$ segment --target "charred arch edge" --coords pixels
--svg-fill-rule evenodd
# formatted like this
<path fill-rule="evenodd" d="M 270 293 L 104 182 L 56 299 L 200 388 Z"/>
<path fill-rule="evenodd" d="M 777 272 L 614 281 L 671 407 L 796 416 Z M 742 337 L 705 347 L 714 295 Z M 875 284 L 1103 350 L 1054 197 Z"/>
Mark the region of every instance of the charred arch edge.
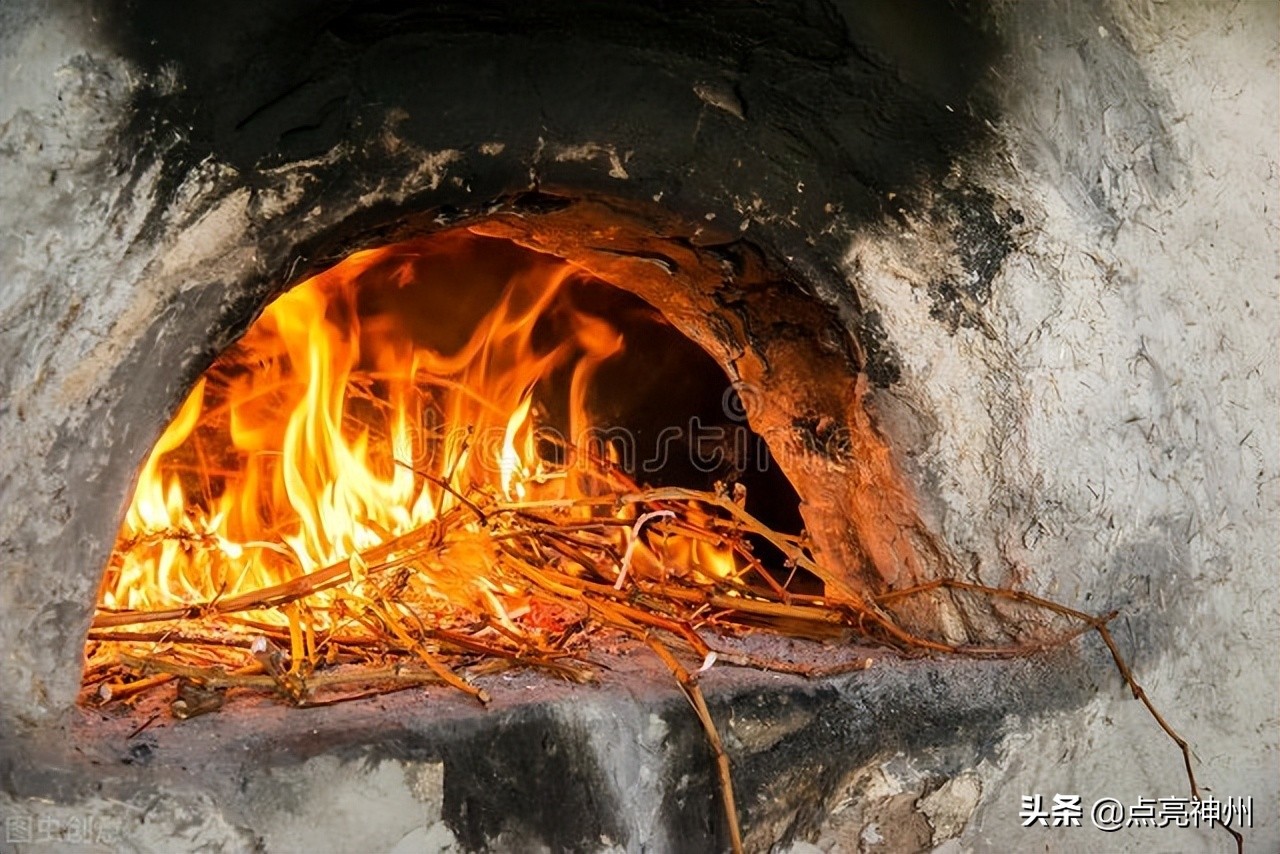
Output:
<path fill-rule="evenodd" d="M 722 328 L 724 346 L 762 347 L 767 336 L 786 331 L 815 338 L 820 349 L 834 358 L 851 378 L 866 368 L 867 358 L 857 338 L 848 336 L 837 309 L 815 298 L 805 281 L 770 257 L 754 242 L 729 233 L 708 230 L 674 215 L 657 204 L 638 204 L 610 196 L 530 191 L 464 208 L 447 207 L 420 209 L 414 206 L 373 206 L 357 211 L 331 228 L 293 245 L 286 256 L 291 259 L 271 281 L 266 299 L 334 266 L 353 252 L 428 236 L 449 229 L 470 229 L 479 234 L 506 238 L 529 248 L 580 262 L 582 256 L 597 256 L 597 263 L 581 264 L 615 286 L 632 291 L 624 277 L 617 281 L 599 273 L 599 259 L 612 260 L 618 273 L 634 270 L 693 278 L 712 293 L 716 307 L 737 320 L 741 340 L 732 339 L 720 316 L 709 316 L 710 326 Z M 767 297 L 804 313 L 802 320 L 816 325 L 795 329 L 799 320 L 783 314 L 767 326 L 743 309 L 744 298 L 768 290 Z M 252 315 L 233 326 L 233 337 L 239 337 Z M 651 291 L 648 298 L 659 308 L 662 301 Z"/>

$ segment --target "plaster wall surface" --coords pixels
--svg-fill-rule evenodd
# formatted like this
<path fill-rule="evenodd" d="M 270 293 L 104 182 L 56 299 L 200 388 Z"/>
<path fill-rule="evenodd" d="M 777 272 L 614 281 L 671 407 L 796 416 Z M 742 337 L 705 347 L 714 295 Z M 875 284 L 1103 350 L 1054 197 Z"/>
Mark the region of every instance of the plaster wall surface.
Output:
<path fill-rule="evenodd" d="M 913 458 L 938 499 L 938 517 L 949 543 L 973 554 L 980 576 L 999 581 L 1006 566 L 1035 590 L 1100 611 L 1122 610 L 1115 629 L 1150 695 L 1194 744 L 1200 780 L 1218 796 L 1254 796 L 1254 844 L 1266 851 L 1280 840 L 1277 703 L 1277 525 L 1278 220 L 1277 141 L 1280 137 L 1279 31 L 1275 4 L 1241 3 L 1229 8 L 1219 4 L 1077 4 L 1057 21 L 1024 7 L 1013 49 L 1027 86 L 1012 98 L 1001 128 L 1009 153 L 985 184 L 1024 213 L 1017 243 L 969 326 L 939 335 L 929 285 L 953 259 L 920 251 L 927 234 L 858 237 L 848 257 L 856 285 L 880 314 L 903 363 L 903 382 L 888 392 L 887 410 L 929 413 Z M 1108 835 L 1089 829 L 1048 829 L 1031 836 L 1016 819 L 1023 795 L 1079 794 L 1087 805 L 1099 799 L 1186 796 L 1180 758 L 1117 679 L 1099 671 L 1100 694 L 1084 708 L 1012 726 L 1000 760 L 980 769 L 984 800 L 960 843 L 979 850 L 1011 850 L 1041 839 L 1051 850 L 1221 850 L 1227 838 L 1143 829 Z"/>

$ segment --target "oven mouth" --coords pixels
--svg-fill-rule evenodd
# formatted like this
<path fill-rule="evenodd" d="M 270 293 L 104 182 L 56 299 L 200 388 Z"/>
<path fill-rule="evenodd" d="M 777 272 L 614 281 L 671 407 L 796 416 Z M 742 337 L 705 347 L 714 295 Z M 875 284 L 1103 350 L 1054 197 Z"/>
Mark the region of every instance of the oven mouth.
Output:
<path fill-rule="evenodd" d="M 107 701 L 136 693 L 138 682 L 120 679 L 119 664 L 172 675 L 192 695 L 190 682 L 275 687 L 300 706 L 318 701 L 316 685 L 413 682 L 404 658 L 426 667 L 422 680 L 444 679 L 479 695 L 441 663 L 441 654 L 542 667 L 559 676 L 587 678 L 576 651 L 590 647 L 588 624 L 603 611 L 622 629 L 632 627 L 637 600 L 668 598 L 645 616 L 648 627 L 679 626 L 688 633 L 713 620 L 681 605 L 742 602 L 735 622 L 759 624 L 770 616 L 762 595 L 781 605 L 821 602 L 822 582 L 794 558 L 813 561 L 801 544 L 799 498 L 748 421 L 742 388 L 650 304 L 566 261 L 462 226 L 356 253 L 279 295 L 197 381 L 145 461 L 103 579 L 87 652 L 85 698 Z M 323 670 L 351 661 L 363 664 L 345 678 L 328 678 Z M 190 716 L 194 704 L 179 696 L 174 713 Z M 612 587 L 613 601 L 582 602 Z"/>
<path fill-rule="evenodd" d="M 937 604 L 950 605 L 942 590 L 895 604 L 893 620 L 873 599 L 887 590 L 929 580 L 946 565 L 914 510 L 914 498 L 864 405 L 863 358 L 834 317 L 753 247 L 690 227 L 659 210 L 609 200 L 536 194 L 448 218 L 437 211 L 343 231 L 310 249 L 314 260 L 195 381 L 144 462 L 102 582 L 87 645 L 81 701 L 95 705 L 125 700 L 158 685 L 178 685 L 173 714 L 220 708 L 228 688 L 264 690 L 299 706 L 441 680 L 483 700 L 472 675 L 529 665 L 573 680 L 593 677 L 588 661 L 595 630 L 647 644 L 659 632 L 694 654 L 694 668 L 750 656 L 705 641 L 700 631 L 763 629 L 814 641 L 909 628 L 945 635 Z"/>

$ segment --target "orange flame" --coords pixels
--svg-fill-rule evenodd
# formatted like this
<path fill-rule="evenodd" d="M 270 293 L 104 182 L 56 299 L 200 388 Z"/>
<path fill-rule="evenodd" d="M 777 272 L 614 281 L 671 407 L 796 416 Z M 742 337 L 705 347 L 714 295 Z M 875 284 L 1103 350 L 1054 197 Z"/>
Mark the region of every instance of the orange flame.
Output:
<path fill-rule="evenodd" d="M 567 416 L 571 435 L 591 424 L 586 399 L 595 369 L 623 348 L 622 337 L 607 320 L 574 307 L 571 290 L 581 271 L 559 259 L 525 253 L 524 267 L 506 270 L 487 309 L 479 303 L 485 289 L 472 281 L 450 281 L 457 259 L 446 264 L 441 252 L 485 258 L 464 235 L 360 252 L 275 299 L 237 344 L 221 355 L 192 391 L 144 464 L 99 599 L 109 609 L 152 609 L 203 602 L 263 588 L 339 562 L 426 525 L 458 504 L 457 494 L 484 488 L 509 500 L 558 497 L 575 488 L 570 478 L 545 478 L 537 450 L 538 387 L 553 380 L 568 388 Z M 491 612 L 495 588 L 485 577 L 485 557 L 482 550 L 467 559 L 471 576 L 437 578 L 435 594 L 456 604 L 481 603 Z M 254 617 L 281 621 L 283 616 L 262 612 Z"/>

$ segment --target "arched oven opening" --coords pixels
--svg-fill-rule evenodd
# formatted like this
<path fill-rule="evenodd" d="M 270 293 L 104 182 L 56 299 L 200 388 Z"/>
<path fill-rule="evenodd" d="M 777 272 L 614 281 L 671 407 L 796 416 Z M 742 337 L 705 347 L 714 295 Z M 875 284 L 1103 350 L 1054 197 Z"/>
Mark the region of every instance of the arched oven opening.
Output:
<path fill-rule="evenodd" d="M 562 259 L 458 227 L 351 255 L 271 301 L 239 340 L 217 357 L 184 400 L 144 464 L 103 580 L 86 671 L 88 697 L 130 693 L 130 683 L 108 683 L 119 655 L 149 655 L 147 645 L 214 628 L 204 655 L 242 634 L 289 628 L 310 641 L 308 669 L 339 639 L 372 641 L 361 605 L 416 603 L 408 614 L 418 626 L 492 621 L 514 633 L 526 617 L 566 629 L 570 616 L 527 594 L 528 581 L 504 561 L 620 571 L 620 554 L 634 576 L 677 575 L 820 597 L 823 584 L 757 533 L 697 527 L 713 509 L 682 504 L 681 529 L 656 522 L 643 535 L 632 495 L 668 488 L 727 494 L 770 531 L 798 540 L 802 531 L 798 496 L 747 419 L 742 393 L 708 354 L 672 326 L 651 304 Z M 381 558 L 379 583 L 367 586 L 345 567 L 347 601 L 316 590 L 284 601 L 268 592 L 375 553 Z M 555 540 L 537 541 L 530 522 L 562 525 Z M 495 531 L 481 506 L 505 519 Z"/>
<path fill-rule="evenodd" d="M 525 665 L 591 649 L 591 617 L 612 604 L 574 601 L 612 584 L 626 609 L 639 597 L 661 602 L 639 625 L 693 632 L 722 625 L 785 626 L 802 637 L 834 637 L 831 613 L 805 628 L 805 605 L 869 602 L 881 590 L 926 580 L 943 567 L 913 509 L 912 496 L 858 398 L 859 354 L 838 334 L 835 319 L 786 288 L 756 250 L 744 243 L 698 247 L 651 230 L 664 215 L 608 202 L 544 196 L 442 228 L 414 216 L 271 300 L 193 384 L 143 464 L 103 579 L 88 643 L 83 699 L 101 705 L 178 678 L 174 714 L 193 715 L 192 693 L 213 666 L 220 687 L 270 684 L 300 706 L 319 701 L 316 685 L 360 685 L 359 670 L 335 681 L 322 673 L 329 664 L 428 664 L 428 673 L 480 693 L 419 645 L 430 642 L 470 666 L 478 649 Z M 474 633 L 473 643 L 441 642 L 437 631 Z"/>

